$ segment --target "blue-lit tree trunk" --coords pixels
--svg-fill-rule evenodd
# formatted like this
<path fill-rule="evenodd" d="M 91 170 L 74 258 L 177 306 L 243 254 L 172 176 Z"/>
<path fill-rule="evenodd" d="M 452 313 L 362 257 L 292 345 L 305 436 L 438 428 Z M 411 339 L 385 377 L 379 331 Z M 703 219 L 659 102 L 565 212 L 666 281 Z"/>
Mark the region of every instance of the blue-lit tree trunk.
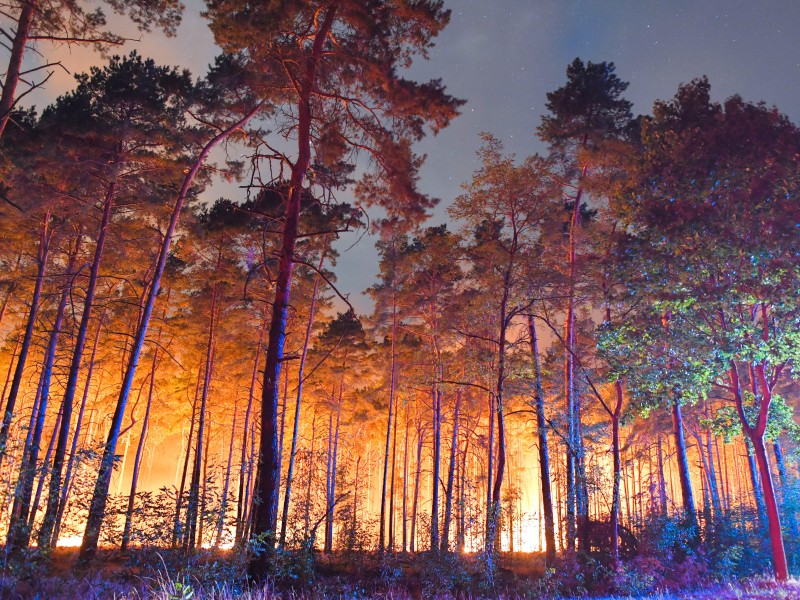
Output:
<path fill-rule="evenodd" d="M 83 539 L 79 555 L 79 562 L 84 564 L 93 559 L 96 553 L 107 501 L 108 492 L 113 472 L 113 463 L 125 411 L 152 313 L 176 227 L 185 201 L 190 191 L 192 183 L 208 155 L 216 145 L 242 126 L 256 114 L 263 104 L 259 103 L 241 119 L 212 138 L 201 150 L 185 177 L 177 198 L 160 248 L 155 270 L 141 318 L 137 326 L 128 362 L 112 420 L 107 440 L 104 447 L 97 479 L 91 501 Z"/>

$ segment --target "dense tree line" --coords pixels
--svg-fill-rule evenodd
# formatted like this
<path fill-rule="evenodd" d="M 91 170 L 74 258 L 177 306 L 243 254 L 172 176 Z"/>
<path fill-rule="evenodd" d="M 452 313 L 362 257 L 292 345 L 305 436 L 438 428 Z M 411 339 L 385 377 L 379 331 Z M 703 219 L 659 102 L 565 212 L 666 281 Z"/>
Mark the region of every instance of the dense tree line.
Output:
<path fill-rule="evenodd" d="M 777 579 L 785 579 L 796 548 L 796 422 L 800 266 L 799 129 L 776 109 L 735 97 L 714 103 L 707 80 L 695 79 L 636 119 L 612 63 L 572 62 L 564 85 L 551 93 L 537 133 L 549 152 L 518 160 L 491 134 L 483 134 L 479 168 L 447 210 L 453 225 L 426 226 L 434 201 L 416 188 L 420 160 L 412 144 L 446 126 L 461 104 L 437 81 L 419 84 L 401 76 L 414 57 L 423 57 L 449 19 L 440 2 L 278 2 L 255 6 L 236 0 L 208 1 L 207 16 L 222 54 L 201 80 L 130 53 L 76 77 L 76 87 L 38 114 L 15 103 L 14 67 L 8 69 L 2 97 L 0 365 L 3 380 L 0 470 L 6 561 L 20 561 L 35 540 L 39 550 L 80 539 L 82 561 L 92 560 L 99 543 L 179 547 L 249 546 L 251 576 L 265 577 L 278 552 L 295 548 L 348 551 L 439 552 L 542 550 L 551 565 L 557 556 L 599 557 L 615 568 L 641 551 L 649 531 L 675 527 L 670 549 L 681 556 L 710 554 L 733 538 L 756 556 L 765 537 Z M 364 207 L 383 208 L 376 230 L 380 266 L 371 315 L 357 315 L 337 287 L 335 239 L 343 232 L 366 226 Z M 77 28 L 73 4 L 26 2 L 17 7 L 19 46 L 63 27 L 40 21 L 43 14 Z M 241 182 L 243 197 L 204 202 L 204 188 L 221 175 Z M 103 19 L 82 14 L 74 37 L 93 44 Z M 208 156 L 217 145 L 232 144 L 246 160 L 215 165 Z M 139 23 L 156 7 L 144 1 L 129 13 Z M 356 191 L 358 207 L 335 199 L 348 186 Z M 159 25 L 171 30 L 179 13 L 167 11 Z"/>

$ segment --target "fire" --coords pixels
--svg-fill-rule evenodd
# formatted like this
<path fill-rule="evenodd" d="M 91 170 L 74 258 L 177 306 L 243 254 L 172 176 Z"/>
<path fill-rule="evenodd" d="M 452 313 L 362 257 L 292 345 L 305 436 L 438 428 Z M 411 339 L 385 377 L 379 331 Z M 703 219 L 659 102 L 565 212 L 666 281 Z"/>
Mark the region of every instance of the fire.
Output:
<path fill-rule="evenodd" d="M 72 535 L 70 536 L 63 537 L 58 540 L 57 545 L 59 547 L 79 547 L 81 544 L 83 539 L 81 535 Z"/>

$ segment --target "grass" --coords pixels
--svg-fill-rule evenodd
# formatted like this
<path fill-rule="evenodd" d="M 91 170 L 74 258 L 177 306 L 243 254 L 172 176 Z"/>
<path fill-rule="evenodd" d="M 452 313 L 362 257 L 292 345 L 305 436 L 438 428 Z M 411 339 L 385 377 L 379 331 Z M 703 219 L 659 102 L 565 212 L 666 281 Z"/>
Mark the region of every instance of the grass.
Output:
<path fill-rule="evenodd" d="M 287 558 L 278 579 L 266 586 L 250 586 L 244 578 L 244 559 L 240 552 L 202 552 L 189 557 L 178 551 L 135 550 L 124 554 L 118 551 L 104 550 L 90 569 L 75 570 L 76 549 L 57 549 L 51 557 L 38 556 L 34 551 L 27 562 L 15 570 L 7 569 L 0 574 L 0 600 L 66 599 L 105 600 L 265 600 L 282 599 L 307 600 L 372 598 L 390 600 L 493 598 L 497 600 L 535 600 L 539 598 L 572 598 L 573 588 L 555 580 L 553 571 L 546 578 L 542 558 L 537 555 L 505 555 L 500 558 L 498 569 L 489 581 L 484 575 L 480 556 L 438 558 L 431 556 L 381 558 L 374 554 L 315 556 L 313 564 L 305 564 L 297 557 Z M 767 577 L 735 583 L 711 586 L 701 590 L 664 592 L 647 595 L 593 596 L 599 600 L 638 598 L 653 600 L 670 600 L 680 598 L 704 600 L 781 600 L 800 599 L 800 581 L 794 579 L 780 586 Z"/>

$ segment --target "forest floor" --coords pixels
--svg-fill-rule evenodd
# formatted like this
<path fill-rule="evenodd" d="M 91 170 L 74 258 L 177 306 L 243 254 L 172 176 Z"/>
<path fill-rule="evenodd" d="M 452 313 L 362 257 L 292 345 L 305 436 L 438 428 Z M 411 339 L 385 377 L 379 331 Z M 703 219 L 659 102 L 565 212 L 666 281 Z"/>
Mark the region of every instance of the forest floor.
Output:
<path fill-rule="evenodd" d="M 294 559 L 283 566 L 282 579 L 267 587 L 251 587 L 244 583 L 242 556 L 231 552 L 202 552 L 190 558 L 173 551 L 101 551 L 93 566 L 82 570 L 75 570 L 76 549 L 58 549 L 48 562 L 34 554 L 22 565 L 0 571 L 0 600 L 144 600 L 274 600 L 375 599 L 388 600 L 449 599 L 464 600 L 482 598 L 501 600 L 573 599 L 614 600 L 632 599 L 651 600 L 695 599 L 700 600 L 800 600 L 800 580 L 794 578 L 781 586 L 766 578 L 710 586 L 689 591 L 676 589 L 659 593 L 603 595 L 572 588 L 563 573 L 545 572 L 541 555 L 501 555 L 490 583 L 481 573 L 482 561 L 477 555 L 443 560 L 431 557 L 380 557 L 371 553 L 326 557 L 314 555 L 313 564 Z"/>

